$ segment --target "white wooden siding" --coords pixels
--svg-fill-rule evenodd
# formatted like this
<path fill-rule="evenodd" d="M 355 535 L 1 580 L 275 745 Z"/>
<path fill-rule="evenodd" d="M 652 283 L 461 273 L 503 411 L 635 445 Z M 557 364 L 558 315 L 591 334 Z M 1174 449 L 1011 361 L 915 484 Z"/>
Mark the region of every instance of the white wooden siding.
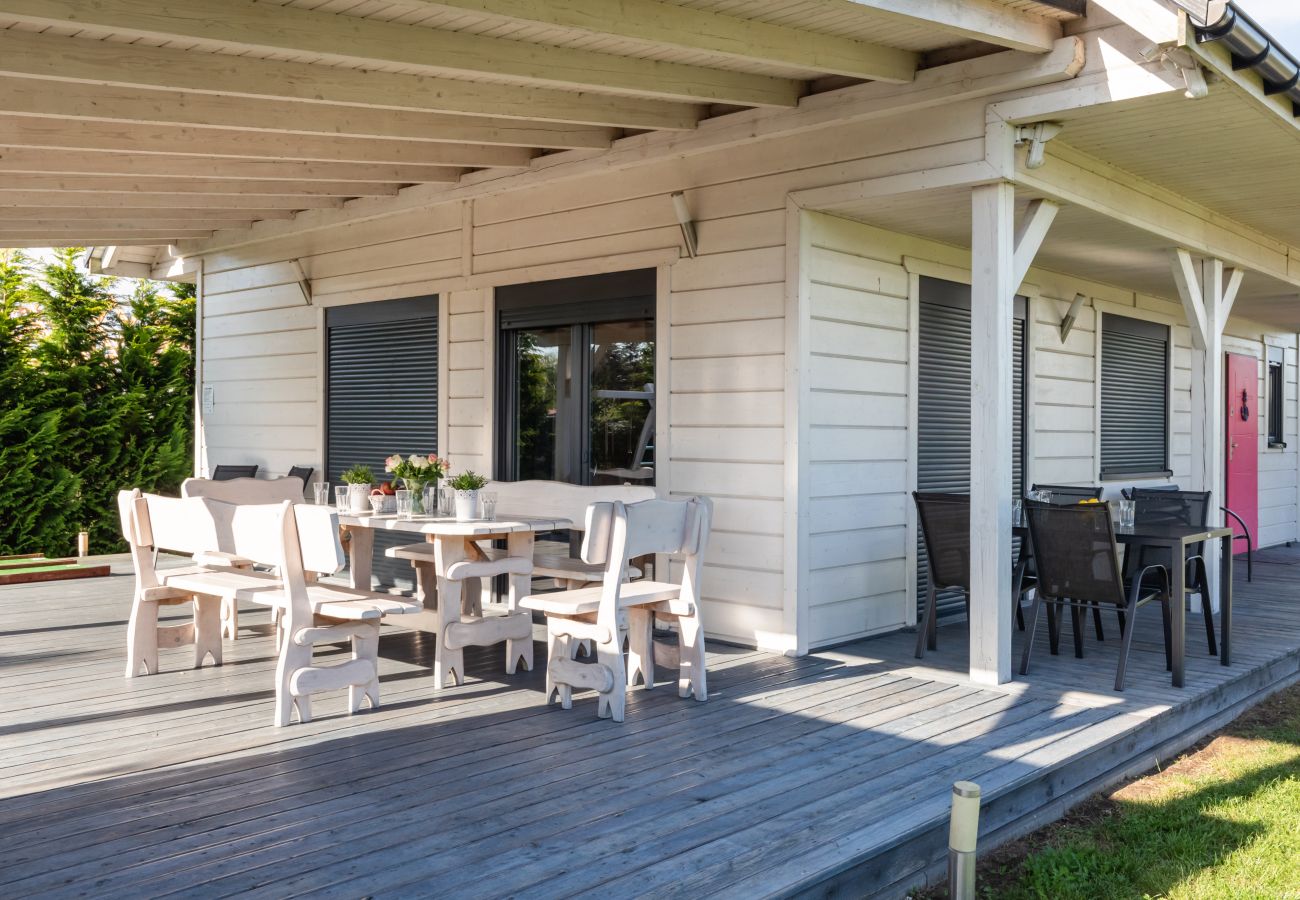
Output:
<path fill-rule="evenodd" d="M 801 396 L 804 446 L 799 490 L 806 570 L 800 576 L 802 602 L 807 604 L 807 642 L 814 647 L 901 627 L 908 621 L 907 604 L 910 485 L 907 463 L 914 441 L 908 426 L 909 365 L 909 276 L 898 257 L 889 258 L 870 227 L 811 212 L 802 219 L 801 327 L 807 331 L 806 383 Z"/>

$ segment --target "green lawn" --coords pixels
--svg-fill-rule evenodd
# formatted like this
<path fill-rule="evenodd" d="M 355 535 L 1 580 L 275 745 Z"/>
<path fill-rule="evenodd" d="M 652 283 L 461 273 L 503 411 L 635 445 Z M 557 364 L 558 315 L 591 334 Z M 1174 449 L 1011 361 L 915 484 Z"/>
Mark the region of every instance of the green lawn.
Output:
<path fill-rule="evenodd" d="M 983 897 L 1099 900 L 1103 898 L 1270 898 L 1300 898 L 1300 688 L 1290 688 L 1248 712 L 1203 746 L 1160 772 L 1129 783 L 1107 795 L 1091 798 L 1064 819 L 994 854 L 981 867 L 981 892 Z"/>

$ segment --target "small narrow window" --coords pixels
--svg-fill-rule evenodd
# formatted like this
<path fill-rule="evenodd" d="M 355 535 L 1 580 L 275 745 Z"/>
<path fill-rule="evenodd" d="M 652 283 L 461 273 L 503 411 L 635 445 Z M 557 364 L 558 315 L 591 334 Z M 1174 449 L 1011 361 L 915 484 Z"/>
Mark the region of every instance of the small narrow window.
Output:
<path fill-rule="evenodd" d="M 1165 476 L 1169 474 L 1168 453 L 1169 327 L 1152 322 L 1107 314 L 1102 316 L 1100 409 L 1101 477 L 1107 479 Z"/>
<path fill-rule="evenodd" d="M 1276 449 L 1286 448 L 1284 437 L 1285 432 L 1284 403 L 1285 393 L 1283 348 L 1269 347 L 1268 352 L 1266 389 L 1268 405 L 1267 431 L 1268 447 Z"/>

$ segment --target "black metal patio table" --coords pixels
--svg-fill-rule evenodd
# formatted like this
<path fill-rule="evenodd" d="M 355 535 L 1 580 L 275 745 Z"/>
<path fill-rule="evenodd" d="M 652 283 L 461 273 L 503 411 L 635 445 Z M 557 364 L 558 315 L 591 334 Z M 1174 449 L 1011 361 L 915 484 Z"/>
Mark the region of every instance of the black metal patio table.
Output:
<path fill-rule="evenodd" d="M 1166 525 L 1137 525 L 1126 527 L 1115 526 L 1116 542 L 1135 548 L 1139 547 L 1168 548 L 1171 560 L 1185 560 L 1188 546 L 1216 540 L 1220 541 L 1220 605 L 1219 620 L 1221 665 L 1230 665 L 1230 647 L 1232 611 L 1233 531 L 1229 527 Z M 1185 663 L 1185 591 L 1186 565 L 1172 565 L 1170 574 L 1171 595 L 1177 602 L 1171 602 L 1172 683 L 1176 688 L 1184 685 Z M 1023 539 L 1023 552 L 1032 555 L 1027 525 L 1013 526 L 1014 535 Z"/>

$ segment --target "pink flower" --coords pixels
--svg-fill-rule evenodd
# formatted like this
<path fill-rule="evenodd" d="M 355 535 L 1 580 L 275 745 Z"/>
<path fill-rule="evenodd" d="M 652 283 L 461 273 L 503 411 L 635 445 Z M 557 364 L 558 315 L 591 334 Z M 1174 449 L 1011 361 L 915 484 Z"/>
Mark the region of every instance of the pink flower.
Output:
<path fill-rule="evenodd" d="M 390 473 L 395 471 L 398 466 L 402 463 L 402 457 L 398 454 L 388 457 L 385 461 L 385 471 Z"/>

